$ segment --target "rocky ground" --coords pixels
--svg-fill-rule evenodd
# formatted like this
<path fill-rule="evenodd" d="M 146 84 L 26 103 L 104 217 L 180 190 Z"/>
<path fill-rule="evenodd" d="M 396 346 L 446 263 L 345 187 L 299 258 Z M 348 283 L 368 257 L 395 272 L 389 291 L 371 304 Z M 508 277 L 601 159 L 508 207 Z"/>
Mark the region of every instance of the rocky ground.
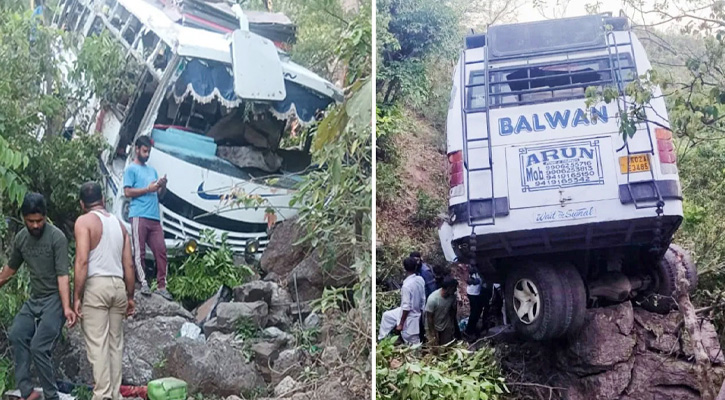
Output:
<path fill-rule="evenodd" d="M 638 400 L 642 399 L 673 400 L 701 399 L 694 368 L 694 359 L 688 337 L 681 324 L 682 318 L 678 312 L 662 315 L 647 312 L 628 302 L 605 308 L 587 310 L 587 323 L 576 337 L 555 342 L 522 342 L 510 336 L 501 335 L 493 339 L 504 369 L 508 374 L 512 389 L 521 395 L 514 398 L 557 398 L 573 400 Z M 708 320 L 701 320 L 702 344 L 708 353 L 716 382 L 712 383 L 716 393 L 725 377 L 725 360 L 713 325 Z"/>
<path fill-rule="evenodd" d="M 156 295 L 148 297 L 136 294 L 137 313 L 124 325 L 123 385 L 145 386 L 152 379 L 171 376 L 187 381 L 190 396 L 200 394 L 205 398 L 239 397 L 243 399 L 270 398 L 305 400 L 336 400 L 357 399 L 369 396 L 371 377 L 368 343 L 360 343 L 359 333 L 350 328 L 369 325 L 369 317 L 363 318 L 356 309 L 345 312 L 333 310 L 318 314 L 312 311 L 311 301 L 320 297 L 325 287 L 349 286 L 356 278 L 351 269 L 342 268 L 328 272 L 322 269 L 314 252 L 291 244 L 297 242 L 300 233 L 294 222 L 284 222 L 277 227 L 262 260 L 262 267 L 267 273 L 264 280 L 256 280 L 232 289 L 231 301 L 221 302 L 214 308 L 213 301 L 192 313 L 175 302 L 169 302 Z M 64 380 L 76 383 L 93 384 L 91 368 L 87 359 L 81 329 L 69 329 L 56 348 L 55 354 L 58 376 Z M 182 327 L 191 323 L 202 328 L 203 335 L 196 338 L 181 336 Z M 253 327 L 240 333 L 240 322 Z"/>

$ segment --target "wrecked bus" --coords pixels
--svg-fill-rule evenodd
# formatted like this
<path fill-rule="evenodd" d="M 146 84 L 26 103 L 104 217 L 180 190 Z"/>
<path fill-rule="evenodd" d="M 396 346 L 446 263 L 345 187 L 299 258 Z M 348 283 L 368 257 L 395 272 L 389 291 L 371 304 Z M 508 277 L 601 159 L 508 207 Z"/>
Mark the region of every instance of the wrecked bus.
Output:
<path fill-rule="evenodd" d="M 262 253 L 268 242 L 268 223 L 292 217 L 297 211 L 288 205 L 301 176 L 311 168 L 310 136 L 300 137 L 301 127 L 314 121 L 329 104 L 342 99 L 342 92 L 331 83 L 292 61 L 284 51 L 295 41 L 295 26 L 282 14 L 246 11 L 221 3 L 196 0 L 61 0 L 52 22 L 57 26 L 76 33 L 80 39 L 106 31 L 122 46 L 129 61 L 128 73 L 136 83 L 133 94 L 107 107 L 89 106 L 90 132 L 103 134 L 111 148 L 102 154 L 102 168 L 106 177 L 107 195 L 113 212 L 127 223 L 129 199 L 124 197 L 122 187 L 123 170 L 133 159 L 133 142 L 140 135 L 150 135 L 154 144 L 149 164 L 168 179 L 167 194 L 161 199 L 162 225 L 170 254 L 189 245 L 192 250 L 205 229 L 228 235 L 228 243 L 236 254 Z M 242 196 L 254 199 L 254 204 L 235 202 Z M 270 221 L 269 210 L 275 213 Z"/>
<path fill-rule="evenodd" d="M 682 256 L 692 290 L 698 278 L 689 254 L 670 242 L 683 217 L 682 197 L 672 136 L 661 91 L 657 88 L 633 137 L 625 141 L 620 131 L 621 118 L 632 107 L 631 99 L 624 95 L 624 87 L 652 68 L 642 45 L 630 28 L 626 19 L 600 15 L 489 27 L 488 33 L 466 36 L 464 49 L 454 73 L 452 95 L 447 118 L 447 147 L 450 181 L 448 217 L 438 230 L 446 260 L 468 263 L 480 271 L 485 281 L 504 285 L 506 315 L 518 333 L 538 341 L 575 333 L 582 325 L 586 308 L 630 300 L 652 311 L 667 312 L 674 306 L 676 260 Z M 602 101 L 586 106 L 586 89 L 616 88 L 620 96 L 609 103 Z"/>

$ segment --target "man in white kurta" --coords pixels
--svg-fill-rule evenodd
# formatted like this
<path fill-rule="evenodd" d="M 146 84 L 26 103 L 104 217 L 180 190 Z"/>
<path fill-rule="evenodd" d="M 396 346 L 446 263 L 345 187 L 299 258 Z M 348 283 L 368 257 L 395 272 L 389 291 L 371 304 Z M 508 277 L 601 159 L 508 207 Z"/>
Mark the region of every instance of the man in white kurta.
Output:
<path fill-rule="evenodd" d="M 406 272 L 406 276 L 401 289 L 401 306 L 392 310 L 384 312 L 381 320 L 378 340 L 384 339 L 394 328 L 401 331 L 401 335 L 405 343 L 410 344 L 415 344 L 420 343 L 420 322 L 421 316 L 425 303 L 425 281 L 419 276 L 415 274 L 417 267 L 417 260 L 409 257 L 403 261 L 403 265 Z"/>

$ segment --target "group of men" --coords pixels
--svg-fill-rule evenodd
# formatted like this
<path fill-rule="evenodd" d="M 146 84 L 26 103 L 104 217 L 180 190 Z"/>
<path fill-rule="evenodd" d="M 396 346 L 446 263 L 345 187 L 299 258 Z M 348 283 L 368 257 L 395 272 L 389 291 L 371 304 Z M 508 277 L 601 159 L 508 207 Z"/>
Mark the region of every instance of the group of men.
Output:
<path fill-rule="evenodd" d="M 456 291 L 459 283 L 452 276 L 434 272 L 427 264 L 423 263 L 419 252 L 412 252 L 409 257 L 403 260 L 403 266 L 406 276 L 400 291 L 401 295 L 401 306 L 395 309 L 384 312 L 381 321 L 378 340 L 382 340 L 394 330 L 399 331 L 404 343 L 413 344 L 421 343 L 426 337 L 428 345 L 435 346 L 443 345 L 451 341 L 456 337 L 458 325 L 456 321 L 457 307 Z"/>
<path fill-rule="evenodd" d="M 417 344 L 426 340 L 429 346 L 439 346 L 444 345 L 458 338 L 475 339 L 479 335 L 478 326 L 479 320 L 487 318 L 493 288 L 482 281 L 478 271 L 471 269 L 466 289 L 471 311 L 464 335 L 460 333 L 457 317 L 457 297 L 458 281 L 445 270 L 434 271 L 422 260 L 419 252 L 412 252 L 409 257 L 402 261 L 406 276 L 400 289 L 401 299 L 400 307 L 384 312 L 381 321 L 378 340 L 382 340 L 395 330 L 399 332 L 403 341 L 408 344 Z"/>
<path fill-rule="evenodd" d="M 30 298 L 22 305 L 8 333 L 14 354 L 16 381 L 23 399 L 34 400 L 41 396 L 35 391 L 30 371 L 33 363 L 46 400 L 59 399 L 52 360 L 52 351 L 65 323 L 70 328 L 80 322 L 95 383 L 93 400 L 120 400 L 124 317 L 133 315 L 135 310 L 134 293 L 137 273 L 143 294 L 151 294 L 144 272 L 145 244 L 149 245 L 156 259 L 158 289 L 156 293 L 169 300 L 171 296 L 166 290 L 166 252 L 160 221 L 159 195 L 166 190 L 166 177 L 159 179 L 155 170 L 146 164 L 153 144 L 147 136 L 140 136 L 136 142 L 136 157 L 124 173 L 124 194 L 131 199 L 129 215 L 133 231 L 130 236 L 121 221 L 106 211 L 101 186 L 96 182 L 87 182 L 80 187 L 80 204 L 83 214 L 75 221 L 74 232 L 76 244 L 72 303 L 69 271 L 68 242 L 64 233 L 46 221 L 47 207 L 44 197 L 38 193 L 27 193 L 21 206 L 21 212 L 25 226 L 15 237 L 10 258 L 0 273 L 0 287 L 8 283 L 23 264 L 28 269 L 30 280 Z M 135 256 L 132 256 L 132 240 Z"/>

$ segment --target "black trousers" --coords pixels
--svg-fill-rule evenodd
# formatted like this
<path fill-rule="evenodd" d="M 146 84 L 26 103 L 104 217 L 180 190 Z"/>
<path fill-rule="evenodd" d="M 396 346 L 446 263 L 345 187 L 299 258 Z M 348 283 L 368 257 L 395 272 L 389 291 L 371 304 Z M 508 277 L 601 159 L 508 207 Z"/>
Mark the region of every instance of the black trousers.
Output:
<path fill-rule="evenodd" d="M 483 285 L 480 295 L 468 295 L 470 306 L 470 313 L 468 323 L 466 329 L 466 334 L 471 335 L 478 335 L 478 324 L 481 319 L 485 320 L 487 318 L 490 311 L 490 303 L 492 295 L 492 291 L 493 287 L 490 285 Z"/>

